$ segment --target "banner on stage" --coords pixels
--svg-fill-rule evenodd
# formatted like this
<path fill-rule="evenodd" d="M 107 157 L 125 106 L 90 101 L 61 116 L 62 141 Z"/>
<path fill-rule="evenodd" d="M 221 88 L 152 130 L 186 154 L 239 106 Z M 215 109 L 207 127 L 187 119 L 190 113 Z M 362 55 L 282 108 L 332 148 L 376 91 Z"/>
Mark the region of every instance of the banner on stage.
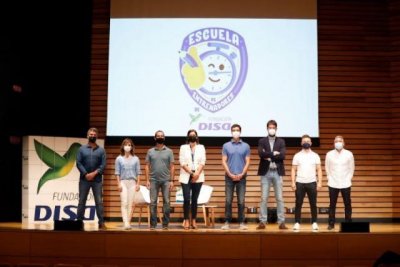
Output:
<path fill-rule="evenodd" d="M 79 197 L 79 171 L 76 166 L 76 156 L 80 146 L 87 143 L 87 138 L 54 137 L 44 136 L 26 136 L 23 138 L 22 195 L 22 222 L 24 228 L 33 229 L 52 229 L 54 225 L 54 220 L 75 220 L 77 216 L 77 209 Z M 87 199 L 84 222 L 89 223 L 97 224 L 97 219 L 93 194 L 91 190 Z M 100 146 L 104 146 L 104 140 L 96 140 Z"/>

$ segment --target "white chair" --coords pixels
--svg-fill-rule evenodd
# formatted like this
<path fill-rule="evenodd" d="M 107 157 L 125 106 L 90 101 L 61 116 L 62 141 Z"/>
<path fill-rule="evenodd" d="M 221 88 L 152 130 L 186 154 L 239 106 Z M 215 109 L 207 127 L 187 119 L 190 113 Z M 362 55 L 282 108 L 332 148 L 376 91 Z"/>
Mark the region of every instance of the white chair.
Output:
<path fill-rule="evenodd" d="M 131 217 L 133 217 L 135 208 L 139 208 L 139 213 L 138 224 L 140 227 L 141 223 L 141 220 L 142 216 L 143 208 L 146 208 L 148 224 L 149 227 L 150 225 L 150 193 L 149 189 L 145 186 L 140 185 L 140 188 L 138 192 L 136 192 L 133 202 L 131 214 Z M 161 218 L 158 211 L 158 204 L 157 207 L 157 217 L 160 222 L 161 222 Z M 157 205 L 159 201 L 159 199 L 158 198 L 157 201 Z"/>

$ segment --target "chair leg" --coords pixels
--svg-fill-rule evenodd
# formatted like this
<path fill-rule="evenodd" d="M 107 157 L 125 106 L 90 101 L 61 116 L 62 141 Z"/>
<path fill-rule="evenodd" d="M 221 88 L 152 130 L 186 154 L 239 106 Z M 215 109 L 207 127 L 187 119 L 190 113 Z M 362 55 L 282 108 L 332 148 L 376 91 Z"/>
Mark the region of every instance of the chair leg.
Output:
<path fill-rule="evenodd" d="M 147 213 L 148 223 L 149 228 L 150 226 L 150 206 L 148 205 L 146 205 L 147 209 Z"/>
<path fill-rule="evenodd" d="M 142 213 L 143 206 L 140 206 L 139 216 L 138 221 L 138 225 L 140 228 L 141 223 Z"/>
<path fill-rule="evenodd" d="M 208 214 L 207 215 L 207 210 L 205 206 L 206 205 L 202 205 L 203 212 L 204 222 L 206 227 L 210 226 L 209 225 Z"/>

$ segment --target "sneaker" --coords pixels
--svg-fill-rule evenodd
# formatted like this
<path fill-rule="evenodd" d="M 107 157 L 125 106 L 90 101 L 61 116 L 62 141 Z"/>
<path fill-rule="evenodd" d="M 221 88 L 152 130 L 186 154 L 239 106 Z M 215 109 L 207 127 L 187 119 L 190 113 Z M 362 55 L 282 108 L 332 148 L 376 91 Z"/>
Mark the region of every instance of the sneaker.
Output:
<path fill-rule="evenodd" d="M 300 230 L 300 224 L 299 223 L 295 223 L 293 227 L 293 230 L 296 231 Z"/>
<path fill-rule="evenodd" d="M 266 228 L 266 227 L 265 223 L 261 222 L 260 222 L 258 226 L 257 225 L 256 230 L 262 230 Z"/>
<path fill-rule="evenodd" d="M 317 223 L 315 221 L 312 225 L 312 229 L 313 231 L 317 231 L 319 228 Z"/>
<path fill-rule="evenodd" d="M 163 225 L 162 229 L 164 230 L 168 230 L 168 228 L 169 230 L 168 225 Z"/>
<path fill-rule="evenodd" d="M 282 230 L 286 230 L 289 228 L 284 224 L 286 223 L 280 223 L 279 225 L 279 229 Z"/>
<path fill-rule="evenodd" d="M 228 222 L 224 222 L 226 223 L 220 228 L 223 230 L 229 230 L 230 228 L 230 226 Z"/>
<path fill-rule="evenodd" d="M 334 224 L 329 224 L 327 228 L 329 230 L 333 230 L 335 228 Z"/>
<path fill-rule="evenodd" d="M 241 230 L 246 230 L 249 228 L 244 224 L 246 223 L 240 223 L 239 228 Z"/>
<path fill-rule="evenodd" d="M 156 228 L 156 226 L 152 225 L 150 226 L 150 230 L 155 230 Z"/>
<path fill-rule="evenodd" d="M 125 225 L 124 228 L 124 230 L 130 230 L 133 228 L 129 225 Z"/>

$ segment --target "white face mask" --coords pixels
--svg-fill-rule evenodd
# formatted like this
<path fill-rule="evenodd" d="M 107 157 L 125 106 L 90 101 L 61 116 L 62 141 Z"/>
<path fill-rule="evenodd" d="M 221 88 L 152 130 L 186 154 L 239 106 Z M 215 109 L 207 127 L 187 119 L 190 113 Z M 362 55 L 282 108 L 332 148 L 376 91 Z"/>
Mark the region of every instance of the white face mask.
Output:
<path fill-rule="evenodd" d="M 343 145 L 344 147 L 343 142 L 335 142 L 334 147 L 335 145 L 335 149 L 339 150 L 343 149 Z"/>
<path fill-rule="evenodd" d="M 234 139 L 238 139 L 239 138 L 241 133 L 238 131 L 234 131 L 233 130 L 232 135 Z"/>
<path fill-rule="evenodd" d="M 132 147 L 127 145 L 125 146 L 124 147 L 124 151 L 126 152 L 130 152 L 132 148 Z"/>
<path fill-rule="evenodd" d="M 276 129 L 268 129 L 268 132 L 269 136 L 275 136 L 276 133 Z"/>

